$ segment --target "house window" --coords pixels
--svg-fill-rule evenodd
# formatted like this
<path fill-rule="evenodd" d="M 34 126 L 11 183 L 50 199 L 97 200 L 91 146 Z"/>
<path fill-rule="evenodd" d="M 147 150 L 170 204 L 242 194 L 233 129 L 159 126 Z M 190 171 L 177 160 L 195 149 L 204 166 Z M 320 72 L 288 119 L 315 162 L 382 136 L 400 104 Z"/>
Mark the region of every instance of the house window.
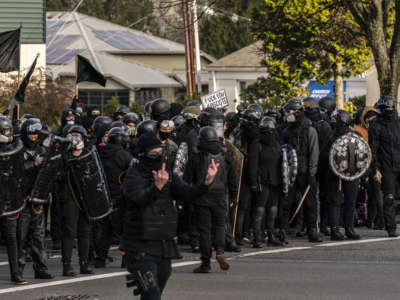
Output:
<path fill-rule="evenodd" d="M 92 106 L 96 106 L 100 107 L 101 111 L 104 112 L 107 101 L 114 97 L 118 98 L 120 105 L 125 105 L 129 107 L 129 90 L 79 90 L 79 100 L 86 105 L 86 109 Z"/>
<path fill-rule="evenodd" d="M 135 102 L 139 104 L 140 106 L 144 106 L 144 105 L 146 102 L 154 100 L 161 97 L 161 89 L 159 88 L 142 88 L 137 91 L 135 91 Z"/>

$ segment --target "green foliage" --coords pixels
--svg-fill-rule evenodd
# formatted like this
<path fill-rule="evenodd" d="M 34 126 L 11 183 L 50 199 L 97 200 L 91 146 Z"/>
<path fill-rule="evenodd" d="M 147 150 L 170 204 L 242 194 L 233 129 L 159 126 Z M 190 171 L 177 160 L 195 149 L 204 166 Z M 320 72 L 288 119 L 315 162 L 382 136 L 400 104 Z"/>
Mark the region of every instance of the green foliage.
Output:
<path fill-rule="evenodd" d="M 359 96 L 350 98 L 349 101 L 353 103 L 356 107 L 357 109 L 364 108 L 366 105 L 366 95 L 362 95 L 364 96 Z"/>
<path fill-rule="evenodd" d="M 138 114 L 142 113 L 144 110 L 144 106 L 139 105 L 137 102 L 133 102 L 130 106 L 130 111 Z"/>
<path fill-rule="evenodd" d="M 118 97 L 113 96 L 109 101 L 108 99 L 107 103 L 105 107 L 105 110 L 104 115 L 109 117 L 113 118 L 114 114 L 114 113 L 116 110 L 120 105 Z"/>
<path fill-rule="evenodd" d="M 358 108 L 354 103 L 350 101 L 346 101 L 345 103 L 344 101 L 344 110 L 348 112 L 352 115 L 356 112 Z"/>
<path fill-rule="evenodd" d="M 272 72 L 277 81 L 281 81 L 285 85 L 308 81 L 314 79 L 321 83 L 325 83 L 331 78 L 335 76 L 347 77 L 360 74 L 368 67 L 369 50 L 366 46 L 365 40 L 350 33 L 355 24 L 350 14 L 339 5 L 340 1 L 330 0 L 265 0 L 263 7 L 257 10 L 253 10 L 252 30 L 256 39 L 263 41 L 262 50 L 267 54 L 267 58 L 264 62 L 268 74 Z M 337 69 L 339 65 L 343 66 L 342 70 Z"/>

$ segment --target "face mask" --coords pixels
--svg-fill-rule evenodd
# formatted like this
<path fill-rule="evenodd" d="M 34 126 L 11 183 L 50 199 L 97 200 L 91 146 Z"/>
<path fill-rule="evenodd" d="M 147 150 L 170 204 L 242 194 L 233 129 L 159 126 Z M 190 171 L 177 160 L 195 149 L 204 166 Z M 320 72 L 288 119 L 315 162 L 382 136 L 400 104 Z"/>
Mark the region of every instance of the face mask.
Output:
<path fill-rule="evenodd" d="M 74 120 L 67 120 L 67 125 L 74 125 L 75 124 Z"/>
<path fill-rule="evenodd" d="M 81 135 L 79 134 L 72 134 L 71 133 L 70 138 L 72 141 L 72 149 L 75 150 L 80 150 L 84 148 L 84 142 Z"/>
<path fill-rule="evenodd" d="M 383 116 L 387 119 L 393 119 L 395 116 L 395 110 L 383 110 L 383 113 L 382 111 Z"/>
<path fill-rule="evenodd" d="M 158 152 L 154 153 L 150 153 L 146 154 L 146 157 L 153 160 L 161 160 L 162 156 L 162 152 Z"/>
<path fill-rule="evenodd" d="M 291 123 L 296 122 L 296 118 L 294 114 L 290 114 L 285 117 L 286 121 L 286 122 Z"/>
<path fill-rule="evenodd" d="M 10 137 L 8 137 L 4 135 L 0 134 L 0 143 L 8 143 L 12 142 L 12 138 L 13 140 L 12 136 Z"/>
<path fill-rule="evenodd" d="M 160 139 L 164 141 L 165 140 L 171 138 L 171 133 L 169 132 L 164 132 L 160 131 L 159 133 Z"/>
<path fill-rule="evenodd" d="M 136 130 L 136 128 L 134 127 L 129 127 L 127 130 L 128 135 L 131 136 L 135 136 Z"/>

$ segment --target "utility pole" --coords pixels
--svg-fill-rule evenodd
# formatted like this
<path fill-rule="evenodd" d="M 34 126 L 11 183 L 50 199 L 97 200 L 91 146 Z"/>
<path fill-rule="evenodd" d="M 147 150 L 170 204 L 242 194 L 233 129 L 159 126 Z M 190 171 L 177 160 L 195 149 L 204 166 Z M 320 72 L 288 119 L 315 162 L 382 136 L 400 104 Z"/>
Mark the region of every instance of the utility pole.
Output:
<path fill-rule="evenodd" d="M 200 52 L 199 31 L 198 21 L 197 8 L 197 1 L 195 0 L 193 2 L 193 6 L 194 26 L 195 48 L 196 64 L 196 73 L 197 89 L 200 94 L 202 92 L 201 73 L 201 67 Z"/>
<path fill-rule="evenodd" d="M 195 72 L 194 51 L 194 42 L 193 25 L 193 21 L 191 11 L 188 6 L 188 0 L 183 0 L 183 19 L 184 23 L 185 45 L 185 58 L 186 66 L 187 88 L 187 96 L 191 96 L 197 91 L 196 84 Z"/>

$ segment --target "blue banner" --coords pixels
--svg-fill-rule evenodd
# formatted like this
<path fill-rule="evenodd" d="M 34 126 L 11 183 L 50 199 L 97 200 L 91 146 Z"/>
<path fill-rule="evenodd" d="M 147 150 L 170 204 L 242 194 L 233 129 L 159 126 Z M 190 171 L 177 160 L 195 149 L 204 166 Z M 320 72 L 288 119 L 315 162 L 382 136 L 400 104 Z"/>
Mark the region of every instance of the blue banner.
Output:
<path fill-rule="evenodd" d="M 314 98 L 318 100 L 324 97 L 329 97 L 334 98 L 334 81 L 330 81 L 325 85 L 319 84 L 315 81 L 310 81 L 308 85 L 309 92 L 309 96 Z M 346 92 L 346 81 L 344 81 L 344 92 Z M 346 101 L 346 96 L 345 99 Z"/>

